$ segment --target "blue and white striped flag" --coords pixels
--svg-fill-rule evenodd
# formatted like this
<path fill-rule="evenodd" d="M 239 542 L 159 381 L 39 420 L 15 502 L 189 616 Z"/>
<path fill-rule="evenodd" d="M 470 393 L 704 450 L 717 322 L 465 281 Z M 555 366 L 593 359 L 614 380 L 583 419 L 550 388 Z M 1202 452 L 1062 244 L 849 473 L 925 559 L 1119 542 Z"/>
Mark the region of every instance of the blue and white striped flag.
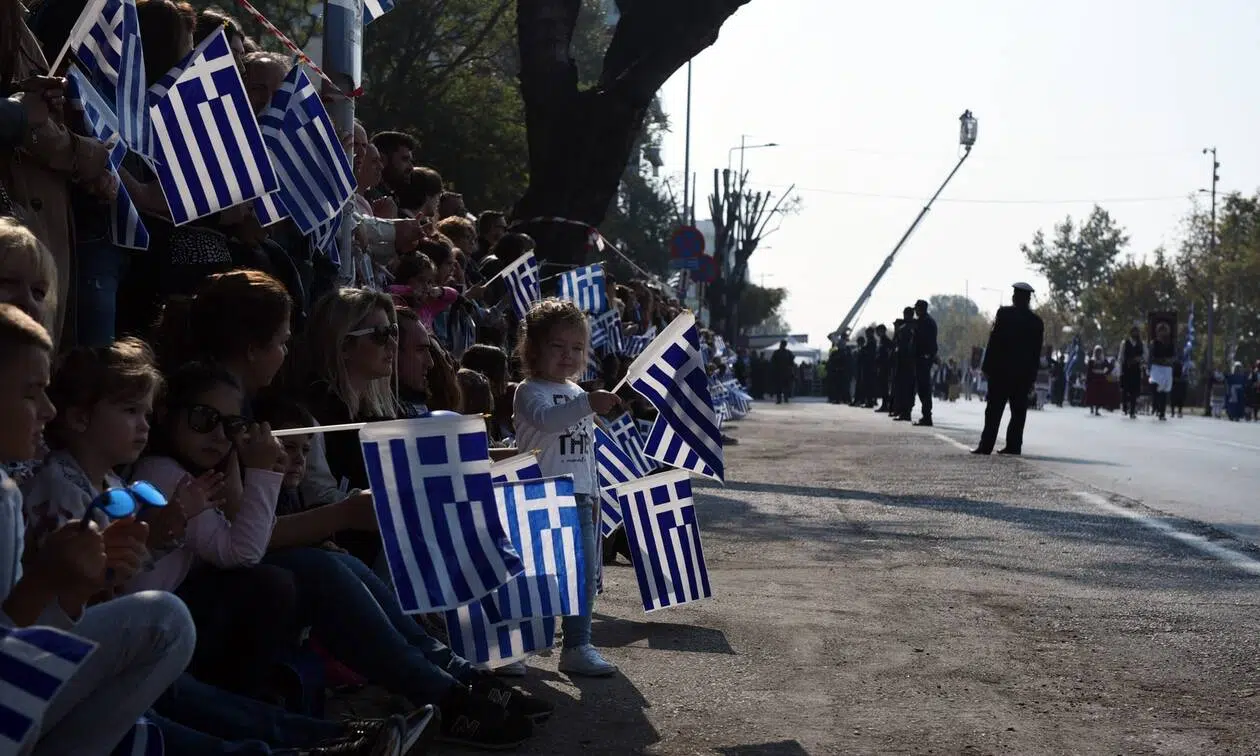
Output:
<path fill-rule="evenodd" d="M 678 316 L 628 368 L 626 382 L 657 408 L 659 414 L 645 442 L 644 453 L 649 457 L 671 466 L 689 470 L 721 482 L 724 478 L 723 452 L 718 420 L 709 391 L 707 376 L 700 358 L 699 341 L 694 314 L 685 312 Z"/>
<path fill-rule="evenodd" d="M 654 423 L 653 419 L 641 419 L 635 418 L 634 424 L 639 433 L 640 440 L 645 439 L 650 433 Z"/>
<path fill-rule="evenodd" d="M 253 208 L 256 219 L 264 227 L 272 225 L 290 217 L 281 197 L 281 192 L 277 191 L 260 197 L 254 200 Z"/>
<path fill-rule="evenodd" d="M 634 335 L 625 340 L 622 355 L 633 358 L 637 357 L 651 344 L 653 337 L 646 335 Z"/>
<path fill-rule="evenodd" d="M 526 452 L 492 464 L 491 469 L 492 483 L 518 482 L 543 478 L 537 454 L 533 452 Z"/>
<path fill-rule="evenodd" d="M 604 537 L 611 535 L 623 523 L 615 486 L 645 477 L 649 469 L 639 465 L 627 450 L 611 435 L 601 427 L 595 426 L 595 445 L 596 467 L 601 504 L 601 532 Z"/>
<path fill-rule="evenodd" d="M 449 610 L 489 594 L 523 571 L 524 565 L 513 547 L 500 516 L 491 479 L 486 425 L 480 416 L 441 416 L 367 424 L 360 432 L 360 440 L 387 562 L 402 609 L 409 614 Z"/>
<path fill-rule="evenodd" d="M 149 89 L 150 113 L 157 160 L 152 164 L 177 226 L 278 190 L 279 184 L 223 28 L 217 30 L 204 40 L 189 56 Z"/>
<path fill-rule="evenodd" d="M 603 348 L 607 351 L 616 354 L 620 352 L 621 340 L 621 318 L 615 309 L 611 309 L 601 314 L 588 316 L 590 336 L 590 344 L 592 348 Z"/>
<path fill-rule="evenodd" d="M 496 484 L 494 488 L 501 518 L 524 565 L 523 573 L 481 600 L 486 615 L 492 622 L 517 621 L 535 618 L 590 614 L 590 606 L 584 584 L 585 560 L 593 557 L 584 553 L 581 531 L 582 512 L 575 499 L 572 477 L 564 476 L 531 481 Z"/>
<path fill-rule="evenodd" d="M 77 58 L 87 69 L 83 72 L 96 86 L 117 116 L 119 130 L 122 140 L 132 151 L 150 158 L 155 156 L 149 127 L 144 58 L 135 0 L 106 0 L 87 4 L 67 43 L 72 44 Z"/>
<path fill-rule="evenodd" d="M 718 419 L 720 428 L 721 424 L 731 419 L 731 416 L 728 405 L 728 393 L 725 387 L 715 379 L 709 378 L 709 388 L 715 413 Z"/>
<path fill-rule="evenodd" d="M 95 137 L 109 149 L 109 159 L 110 170 L 118 181 L 117 194 L 111 203 L 110 214 L 111 241 L 117 246 L 134 249 L 145 250 L 149 245 L 149 234 L 141 219 L 137 209 L 118 175 L 118 169 L 127 153 L 127 147 L 118 130 L 119 126 L 115 114 L 84 74 L 73 64 L 67 72 L 68 83 L 67 100 L 73 109 L 82 111 L 85 124 Z"/>
<path fill-rule="evenodd" d="M 459 656 L 482 668 L 495 668 L 519 661 L 553 647 L 555 643 L 556 618 L 550 617 L 498 624 L 492 623 L 485 613 L 482 601 L 475 601 L 444 613 L 450 648 Z"/>
<path fill-rule="evenodd" d="M 16 629 L 0 626 L 0 754 L 7 756 L 21 752 L 23 743 L 37 737 L 42 718 L 55 695 L 95 650 L 95 643 L 54 628 L 39 626 Z"/>
<path fill-rule="evenodd" d="M 158 724 L 142 716 L 133 727 L 113 750 L 110 756 L 164 756 L 165 752 L 164 739 Z"/>
<path fill-rule="evenodd" d="M 1192 363 L 1195 337 L 1194 314 L 1194 305 L 1192 302 L 1187 320 L 1186 331 L 1186 342 L 1183 349 L 1182 360 L 1187 367 Z"/>
<path fill-rule="evenodd" d="M 733 412 L 733 419 L 739 419 L 746 415 L 750 411 L 752 398 L 746 393 L 735 379 L 729 379 L 723 383 L 727 391 L 729 405 Z"/>
<path fill-rule="evenodd" d="M 338 245 L 338 238 L 344 215 L 339 214 L 315 230 L 309 237 L 315 249 L 326 254 L 335 265 L 341 265 L 341 260 Z"/>
<path fill-rule="evenodd" d="M 535 254 L 531 251 L 526 253 L 506 267 L 501 274 L 512 297 L 513 305 L 518 317 L 523 319 L 533 305 L 541 299 L 539 267 Z"/>
<path fill-rule="evenodd" d="M 574 302 L 582 311 L 595 314 L 602 313 L 608 309 L 608 302 L 604 272 L 601 264 L 594 264 L 559 274 L 559 298 Z"/>
<path fill-rule="evenodd" d="M 320 97 L 318 89 L 311 83 L 300 65 L 295 65 L 288 73 L 258 122 L 280 184 L 279 195 L 296 225 L 304 234 L 310 233 L 336 215 L 352 197 L 356 184 L 352 168 Z"/>
<path fill-rule="evenodd" d="M 363 7 L 364 18 L 363 22 L 365 26 L 391 10 L 395 7 L 395 0 L 364 0 Z"/>
<path fill-rule="evenodd" d="M 619 486 L 618 491 L 627 538 L 645 611 L 649 612 L 712 597 L 694 506 L 689 473 L 684 470 L 671 470 Z"/>
<path fill-rule="evenodd" d="M 634 469 L 641 471 L 638 477 L 642 477 L 655 470 L 658 466 L 647 458 L 644 454 L 644 436 L 642 430 L 635 419 L 629 413 L 625 413 L 608 423 L 609 430 L 612 438 L 618 445 L 630 458 L 634 464 Z"/>
<path fill-rule="evenodd" d="M 602 370 L 599 358 L 592 350 L 588 350 L 586 368 L 579 378 L 579 382 L 584 382 L 600 380 L 602 376 Z"/>

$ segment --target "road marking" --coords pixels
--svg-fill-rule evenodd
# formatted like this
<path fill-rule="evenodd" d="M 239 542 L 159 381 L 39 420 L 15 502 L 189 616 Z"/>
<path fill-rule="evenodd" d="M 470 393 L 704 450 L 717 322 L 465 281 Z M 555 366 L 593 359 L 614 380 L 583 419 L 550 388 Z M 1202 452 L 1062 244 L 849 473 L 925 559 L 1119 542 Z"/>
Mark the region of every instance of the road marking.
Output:
<path fill-rule="evenodd" d="M 972 448 L 942 433 L 937 432 L 937 433 L 932 434 L 937 438 L 962 450 L 970 452 Z"/>
<path fill-rule="evenodd" d="M 1211 437 L 1183 431 L 1172 431 L 1174 435 L 1206 441 L 1211 443 L 1231 446 L 1243 449 L 1260 451 L 1260 446 Z"/>
<path fill-rule="evenodd" d="M 1126 518 L 1189 546 L 1251 575 L 1260 576 L 1260 562 L 1244 554 L 1222 546 L 1199 535 L 1185 532 L 1177 529 L 1165 521 L 1112 503 L 1103 497 L 1091 492 L 1077 492 L 1077 496 L 1109 512 Z"/>

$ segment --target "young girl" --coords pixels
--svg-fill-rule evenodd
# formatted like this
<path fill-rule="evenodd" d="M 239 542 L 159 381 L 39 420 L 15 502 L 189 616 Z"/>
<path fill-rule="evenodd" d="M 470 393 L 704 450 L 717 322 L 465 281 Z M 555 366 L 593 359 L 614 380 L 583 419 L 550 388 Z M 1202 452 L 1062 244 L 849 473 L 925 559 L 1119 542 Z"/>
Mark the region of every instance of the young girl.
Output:
<path fill-rule="evenodd" d="M 147 344 L 129 337 L 104 348 L 76 348 L 62 357 L 48 390 L 49 397 L 60 410 L 46 431 L 52 449 L 39 473 L 22 488 L 29 536 L 35 546 L 67 522 L 85 517 L 94 499 L 106 490 L 126 487 L 114 470 L 135 463 L 147 444 L 154 396 L 163 381 Z M 167 507 L 137 507 L 138 518 L 148 523 L 147 546 L 152 554 L 168 547 L 183 535 L 187 515 L 199 514 L 222 487 L 221 476 L 211 472 L 194 482 L 191 477 L 181 481 Z M 134 575 L 134 568 L 116 572 L 112 586 L 119 587 Z M 98 507 L 89 516 L 103 529 L 109 525 L 110 519 Z"/>
<path fill-rule="evenodd" d="M 593 442 L 593 414 L 605 414 L 622 403 L 615 394 L 605 391 L 583 391 L 572 379 L 585 369 L 589 338 L 586 317 L 574 303 L 551 298 L 539 302 L 530 310 L 521 326 L 518 358 L 527 378 L 515 389 L 514 418 L 518 448 L 540 450 L 540 466 L 545 476 L 572 475 L 578 504 L 582 514 L 582 533 L 586 572 L 584 588 L 593 608 L 599 560 L 595 536 L 599 513 Z M 564 647 L 558 669 L 575 676 L 610 676 L 617 668 L 601 656 L 591 643 L 591 616 L 565 616 L 562 623 Z"/>
<path fill-rule="evenodd" d="M 453 288 L 439 284 L 438 271 L 431 258 L 422 249 L 418 254 L 402 256 L 394 269 L 395 283 L 387 289 L 394 298 L 396 306 L 407 306 L 415 310 L 424 326 L 432 331 L 434 319 L 439 313 L 446 311 L 458 296 L 458 292 Z M 426 241 L 421 243 L 422 248 L 435 242 Z"/>
<path fill-rule="evenodd" d="M 189 515 L 182 545 L 157 559 L 151 570 L 139 573 L 127 586 L 128 591 L 148 589 L 174 591 L 185 601 L 198 627 L 198 642 L 190 672 L 207 683 L 252 697 L 263 693 L 278 653 L 295 639 L 296 589 L 288 572 L 259 563 L 270 540 L 283 472 L 284 453 L 267 426 L 248 423 L 242 416 L 245 396 L 235 376 L 220 367 L 205 363 L 188 363 L 172 374 L 157 410 L 148 452 L 136 465 L 134 479 L 150 481 L 170 499 L 184 478 L 222 472 L 224 487 L 217 507 Z"/>

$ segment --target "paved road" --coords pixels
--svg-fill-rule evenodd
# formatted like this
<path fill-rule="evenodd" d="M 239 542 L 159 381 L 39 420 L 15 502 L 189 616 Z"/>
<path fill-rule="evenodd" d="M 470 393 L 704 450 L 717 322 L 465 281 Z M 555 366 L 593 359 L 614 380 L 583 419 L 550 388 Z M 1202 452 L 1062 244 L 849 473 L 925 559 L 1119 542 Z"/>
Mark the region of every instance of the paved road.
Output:
<path fill-rule="evenodd" d="M 714 598 L 647 614 L 641 609 L 633 570 L 623 559 L 605 572 L 605 592 L 596 606 L 593 640 L 623 671 L 610 679 L 573 681 L 556 672 L 557 655 L 532 661 L 524 686 L 557 701 L 557 713 L 520 754 L 632 756 L 829 756 L 833 754 L 1196 754 L 1252 756 L 1260 752 L 1260 679 L 1257 675 L 1260 576 L 1133 521 L 1114 503 L 1079 498 L 1080 486 L 1026 461 L 974 458 L 930 433 L 847 408 L 796 402 L 784 407 L 761 404 L 730 433 L 741 441 L 727 450 L 727 485 L 696 484 L 697 515 Z"/>
<path fill-rule="evenodd" d="M 1260 545 L 1260 423 L 1236 423 L 1200 417 L 1175 418 L 1162 423 L 1152 417 L 1127 418 L 1116 412 L 1092 418 L 1086 409 L 1049 407 L 1030 413 L 1025 435 L 1024 457 L 1049 470 L 1097 488 L 1139 501 L 1155 510 L 1209 524 L 1252 543 Z M 983 425 L 984 403 L 960 401 L 952 404 L 938 402 L 935 414 L 936 429 L 974 448 Z"/>

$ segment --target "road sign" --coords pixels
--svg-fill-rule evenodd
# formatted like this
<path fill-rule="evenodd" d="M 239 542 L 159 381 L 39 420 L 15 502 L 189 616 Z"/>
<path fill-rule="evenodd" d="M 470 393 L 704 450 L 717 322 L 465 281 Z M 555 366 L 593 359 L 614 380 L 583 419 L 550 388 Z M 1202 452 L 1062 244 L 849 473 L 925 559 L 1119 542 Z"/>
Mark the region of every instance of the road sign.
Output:
<path fill-rule="evenodd" d="M 703 255 L 696 259 L 699 264 L 692 276 L 694 280 L 700 283 L 711 283 L 716 280 L 718 273 L 718 266 L 714 258 L 706 255 Z"/>
<path fill-rule="evenodd" d="M 685 270 L 694 271 L 698 270 L 701 264 L 701 260 L 706 258 L 702 254 L 700 257 L 680 259 L 674 258 L 669 261 L 669 268 L 672 270 Z"/>
<path fill-rule="evenodd" d="M 692 226 L 682 226 L 673 233 L 670 240 L 670 257 L 674 259 L 691 259 L 700 257 L 704 254 L 705 242 L 703 234 L 696 228 Z"/>

